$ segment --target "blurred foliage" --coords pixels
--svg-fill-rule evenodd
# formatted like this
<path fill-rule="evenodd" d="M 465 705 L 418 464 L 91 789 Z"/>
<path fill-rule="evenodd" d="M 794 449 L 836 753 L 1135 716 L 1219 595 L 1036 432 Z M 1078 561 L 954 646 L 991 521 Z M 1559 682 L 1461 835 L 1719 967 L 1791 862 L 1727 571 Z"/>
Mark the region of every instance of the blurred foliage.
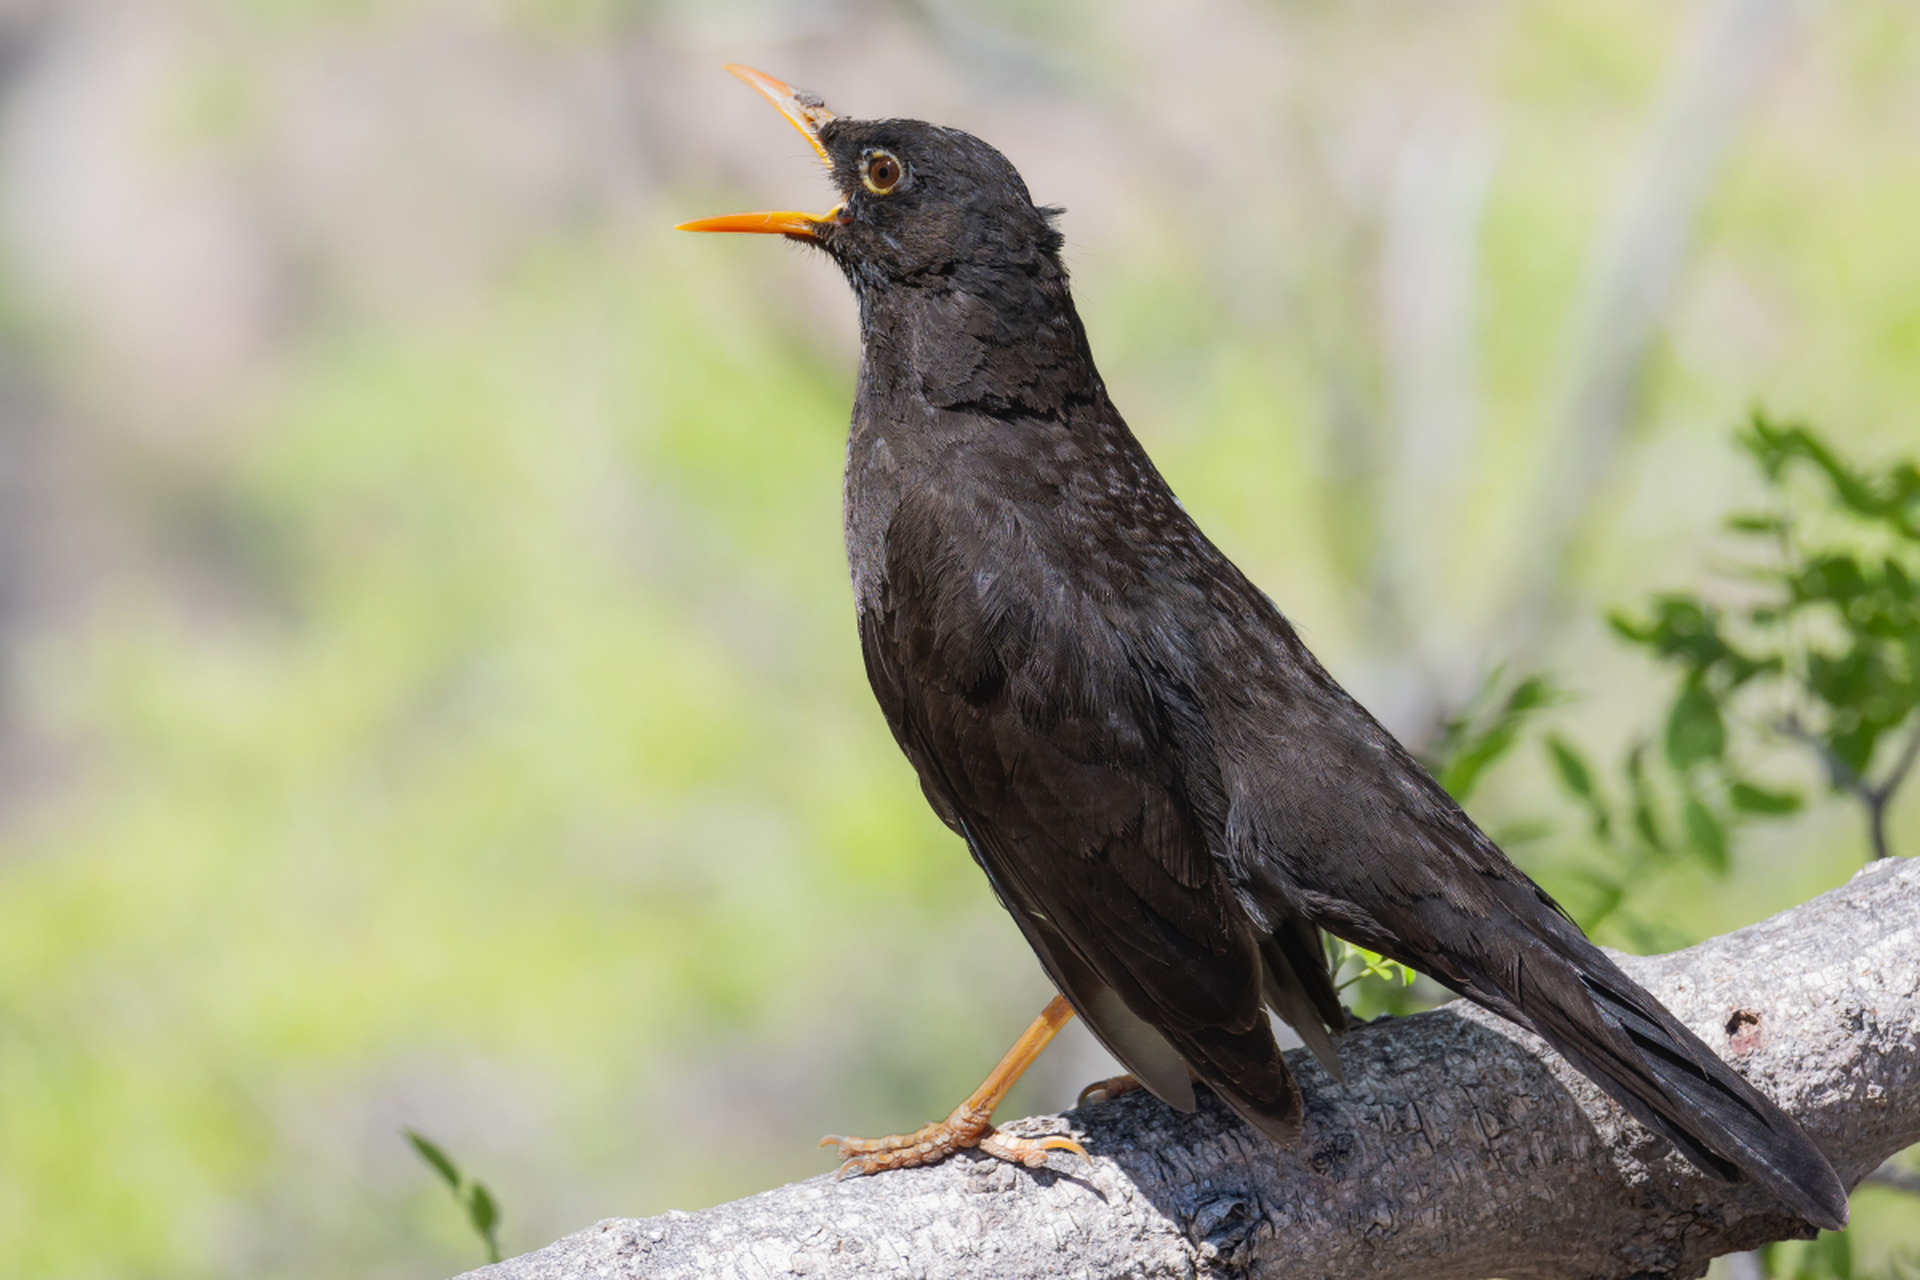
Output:
<path fill-rule="evenodd" d="M 1586 891 L 1572 915 L 1589 932 L 1610 924 L 1648 950 L 1692 942 L 1632 908 L 1662 891 L 1668 874 L 1690 863 L 1717 880 L 1729 876 L 1735 834 L 1742 825 L 1791 817 L 1804 807 L 1800 791 L 1761 778 L 1782 741 L 1810 747 L 1824 766 L 1829 792 L 1867 808 L 1870 858 L 1889 856 L 1884 814 L 1920 756 L 1920 723 L 1894 743 L 1889 738 L 1920 709 L 1920 473 L 1909 458 L 1864 469 L 1808 425 L 1782 426 L 1757 412 L 1737 440 L 1758 465 L 1773 508 L 1729 517 L 1725 527 L 1739 539 L 1765 539 L 1766 556 L 1745 562 L 1731 581 L 1746 597 L 1733 607 L 1715 603 L 1708 589 L 1656 595 L 1646 622 L 1616 610 L 1609 619 L 1616 635 L 1681 672 L 1660 732 L 1633 736 L 1610 782 L 1564 732 L 1545 731 L 1541 741 L 1559 786 L 1580 810 L 1599 856 L 1571 872 Z M 1569 697 L 1543 674 L 1511 678 L 1497 666 L 1466 706 L 1446 719 L 1421 754 L 1422 762 L 1456 801 L 1466 805 L 1489 770 L 1511 754 L 1544 713 Z M 1439 991 L 1411 992 L 1416 975 L 1391 961 L 1336 940 L 1331 953 L 1355 1008 L 1367 1016 L 1411 1011 L 1440 997 Z M 1787 486 L 1795 464 L 1815 470 L 1825 485 L 1794 506 Z M 1866 535 L 1871 560 L 1842 540 Z M 1500 842 L 1512 852 L 1518 842 L 1510 829 Z M 1876 753 L 1892 759 L 1875 772 Z"/>
<path fill-rule="evenodd" d="M 1466 805 L 1485 771 L 1513 749 L 1531 717 L 1541 711 L 1566 701 L 1566 694 L 1543 675 L 1530 675 L 1508 684 L 1504 667 L 1495 667 L 1478 693 L 1462 711 L 1445 719 L 1439 736 L 1422 753 L 1422 761 L 1458 804 Z"/>
<path fill-rule="evenodd" d="M 1903 1249 L 1892 1251 L 1877 1267 L 1856 1266 L 1852 1239 L 1854 1228 L 1838 1233 L 1822 1231 L 1813 1240 L 1776 1242 L 1762 1247 L 1758 1252 L 1763 1273 L 1774 1280 L 1920 1280 L 1920 1250 Z"/>
<path fill-rule="evenodd" d="M 1813 751 L 1830 793 L 1866 809 L 1869 859 L 1890 855 L 1885 816 L 1920 752 L 1920 473 L 1907 458 L 1876 469 L 1860 468 L 1809 426 L 1780 426 L 1758 413 L 1738 439 L 1761 470 L 1773 508 L 1729 517 L 1726 528 L 1743 543 L 1760 542 L 1762 554 L 1721 575 L 1717 602 L 1713 588 L 1656 595 L 1643 621 L 1621 611 L 1610 616 L 1616 634 L 1680 674 L 1660 732 L 1633 737 L 1611 788 L 1568 736 L 1549 733 L 1544 742 L 1560 786 L 1586 812 L 1591 838 L 1608 856 L 1580 873 L 1592 895 L 1577 915 L 1590 930 L 1617 916 L 1632 895 L 1650 893 L 1663 872 L 1689 860 L 1717 879 L 1728 875 L 1733 831 L 1744 824 L 1792 817 L 1806 800 L 1795 786 L 1772 780 L 1784 743 Z M 1825 485 L 1795 502 L 1788 485 L 1796 464 L 1815 470 Z"/>
<path fill-rule="evenodd" d="M 1795 811 L 1801 797 L 1755 784 L 1728 753 L 1727 720 L 1746 711 L 1761 736 L 1785 737 L 1817 751 L 1832 790 L 1858 801 L 1867 811 L 1871 859 L 1889 856 L 1884 813 L 1920 753 L 1920 723 L 1896 743 L 1889 741 L 1920 707 L 1920 470 L 1907 458 L 1875 471 L 1858 469 L 1808 426 L 1779 426 L 1758 413 L 1741 439 L 1764 472 L 1777 509 L 1729 518 L 1731 531 L 1765 541 L 1774 556 L 1747 571 L 1762 593 L 1728 616 L 1693 592 L 1661 596 L 1645 622 L 1614 614 L 1614 629 L 1683 673 L 1664 733 L 1665 758 L 1687 787 L 1688 814 L 1698 812 L 1707 836 L 1695 845 L 1724 863 L 1724 823 L 1697 798 L 1709 786 L 1725 792 L 1730 813 L 1773 816 Z M 1796 463 L 1814 469 L 1827 485 L 1825 500 L 1797 517 L 1787 508 L 1786 481 Z"/>
<path fill-rule="evenodd" d="M 1765 547 L 1736 577 L 1747 597 L 1732 606 L 1715 605 L 1704 592 L 1667 593 L 1654 600 L 1647 620 L 1612 614 L 1615 633 L 1681 673 L 1660 737 L 1665 779 L 1664 800 L 1648 777 L 1649 737 L 1629 747 L 1625 768 L 1628 820 L 1622 823 L 1581 754 L 1559 734 L 1545 741 L 1563 788 L 1588 810 L 1593 838 L 1611 854 L 1611 867 L 1587 873 L 1598 897 L 1581 918 L 1592 929 L 1653 888 L 1659 872 L 1678 858 L 1691 857 L 1717 878 L 1727 876 L 1733 832 L 1743 825 L 1790 817 L 1804 804 L 1799 791 L 1757 779 L 1769 749 L 1784 740 L 1816 753 L 1829 794 L 1866 809 L 1868 859 L 1890 856 L 1885 814 L 1920 754 L 1920 471 L 1905 457 L 1878 468 L 1860 467 L 1808 425 L 1782 425 L 1757 412 L 1739 439 L 1765 476 L 1771 509 L 1729 517 L 1729 532 Z M 1764 1248 L 1761 1265 L 1774 1280 L 1855 1280 L 1851 1229 Z M 1822 484 L 1796 504 L 1788 483 L 1796 467 L 1813 471 Z M 1879 1274 L 1901 1278 L 1907 1266 L 1896 1254 Z"/>
<path fill-rule="evenodd" d="M 1863 469 L 1809 426 L 1782 426 L 1757 413 L 1737 441 L 1757 463 L 1775 509 L 1727 517 L 1726 527 L 1737 539 L 1762 540 L 1766 552 L 1699 590 L 1655 595 L 1644 622 L 1621 610 L 1609 615 L 1615 635 L 1681 673 L 1659 731 L 1631 734 L 1612 779 L 1563 731 L 1540 734 L 1552 779 L 1583 814 L 1587 835 L 1602 856 L 1571 872 L 1588 892 L 1573 914 L 1588 931 L 1614 922 L 1646 947 L 1684 943 L 1627 908 L 1632 898 L 1655 895 L 1663 875 L 1690 865 L 1719 880 L 1730 874 L 1734 835 L 1741 826 L 1798 815 L 1806 799 L 1794 785 L 1771 780 L 1785 745 L 1809 749 L 1820 763 L 1828 795 L 1859 803 L 1868 812 L 1868 858 L 1890 855 L 1885 816 L 1920 755 L 1920 473 L 1909 458 Z M 1540 674 L 1511 681 L 1497 668 L 1464 710 L 1446 720 L 1422 760 L 1456 799 L 1466 803 L 1486 773 L 1568 696 Z M 1827 484 L 1796 501 L 1787 489 L 1796 462 L 1812 466 Z"/>
<path fill-rule="evenodd" d="M 123 595 L 89 636 L 34 655 L 48 723 L 93 759 L 85 805 L 13 838 L 0 927 L 1 1270 L 18 1276 L 189 1272 L 224 1248 L 252 1275 L 313 1274 L 303 1238 L 333 1237 L 341 1273 L 381 1274 L 407 1266 L 409 1240 L 442 1237 L 424 1204 L 397 1218 L 406 1183 L 379 1150 L 410 1112 L 476 1151 L 537 1127 L 610 1176 L 603 1187 L 567 1189 L 573 1217 L 705 1202 L 809 1171 L 832 1098 L 813 1100 L 775 1123 L 787 1146 L 744 1170 L 731 1152 L 767 1109 L 726 1109 L 732 1091 L 769 1088 L 845 1022 L 789 1037 L 793 1059 L 729 1084 L 674 1080 L 679 1058 L 825 990 L 872 999 L 868 947 L 908 980 L 930 1025 L 918 1043 L 869 1045 L 870 1092 L 889 1096 L 888 1074 L 967 1088 L 964 1019 L 941 1017 L 953 951 L 980 951 L 967 919 L 943 928 L 932 905 L 979 888 L 964 857 L 952 857 L 871 710 L 847 627 L 835 494 L 847 389 L 731 294 L 684 287 L 667 260 L 595 249 L 529 260 L 494 313 L 465 332 L 371 336 L 326 350 L 267 425 L 211 470 L 175 470 L 179 503 L 227 513 L 192 535 L 196 546 L 245 530 L 232 555 L 271 562 L 271 592 L 228 591 L 197 616 L 144 593 Z M 557 1189 L 516 1170 L 502 1188 L 528 1231 Z M 621 1095 L 672 1088 L 683 1105 L 621 1120 Z M 381 1100 L 343 1128 L 343 1089 Z M 859 948 L 833 942 L 856 919 Z M 313 1195 L 316 1178 L 355 1194 Z"/>
<path fill-rule="evenodd" d="M 482 1244 L 489 1263 L 503 1260 L 497 1236 L 501 1214 L 496 1201 L 484 1183 L 466 1177 L 439 1146 L 412 1129 L 403 1129 L 402 1133 L 420 1157 L 444 1182 Z"/>
<path fill-rule="evenodd" d="M 1766 1274 L 1776 1280 L 1856 1280 L 1848 1232 L 1820 1231 L 1814 1240 L 1780 1242 L 1764 1246 L 1760 1252 Z"/>

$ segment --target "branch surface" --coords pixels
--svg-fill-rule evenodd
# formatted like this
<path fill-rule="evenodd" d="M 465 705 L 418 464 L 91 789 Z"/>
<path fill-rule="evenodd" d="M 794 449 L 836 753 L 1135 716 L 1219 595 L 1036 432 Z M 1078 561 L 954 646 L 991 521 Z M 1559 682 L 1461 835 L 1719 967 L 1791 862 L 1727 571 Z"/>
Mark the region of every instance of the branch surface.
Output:
<path fill-rule="evenodd" d="M 1011 1126 L 1016 1133 L 1072 1133 L 1095 1157 L 1093 1165 L 1062 1155 L 1037 1172 L 964 1155 L 940 1166 L 835 1182 L 827 1175 L 696 1213 L 607 1220 L 532 1253 L 470 1274 L 476 1280 L 921 1276 L 925 1278 L 1347 1276 L 1449 1280 L 1702 1275 L 1711 1257 L 1802 1233 L 1799 1223 L 1752 1185 L 1725 1186 L 1696 1171 L 1531 1035 L 1461 1001 L 1428 1013 L 1359 1026 L 1341 1042 L 1346 1084 L 1335 1083 L 1304 1051 L 1288 1055 L 1308 1100 L 1303 1141 L 1291 1150 L 1268 1144 L 1205 1093 L 1195 1115 L 1175 1114 L 1145 1093 Z M 1875 863 L 1846 886 L 1756 925 L 1664 957 L 1616 957 L 1634 977 L 1805 1125 L 1850 1187 L 1920 1137 L 1920 859 Z"/>

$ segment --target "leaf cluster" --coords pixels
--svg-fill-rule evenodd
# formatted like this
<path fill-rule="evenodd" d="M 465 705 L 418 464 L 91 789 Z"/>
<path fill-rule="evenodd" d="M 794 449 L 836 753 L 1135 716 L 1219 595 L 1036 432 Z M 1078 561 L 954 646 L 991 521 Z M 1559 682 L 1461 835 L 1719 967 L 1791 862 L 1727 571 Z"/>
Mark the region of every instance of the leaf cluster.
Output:
<path fill-rule="evenodd" d="M 1722 606 L 1692 592 L 1659 595 L 1640 618 L 1618 611 L 1609 619 L 1617 634 L 1678 671 L 1680 677 L 1662 733 L 1662 756 L 1679 793 L 1684 841 L 1717 871 L 1726 867 L 1726 829 L 1735 821 L 1782 816 L 1802 806 L 1804 796 L 1759 783 L 1728 730 L 1729 719 L 1746 716 L 1754 732 L 1741 736 L 1755 745 L 1786 739 L 1818 754 L 1830 789 L 1860 801 L 1868 811 L 1872 857 L 1888 856 L 1883 809 L 1912 766 L 1920 731 L 1911 732 L 1876 778 L 1887 745 L 1920 709 L 1920 468 L 1905 458 L 1877 470 L 1855 465 L 1806 425 L 1782 425 L 1757 412 L 1739 438 L 1768 485 L 1772 509 L 1729 517 L 1728 531 L 1763 553 L 1742 574 L 1749 592 L 1740 603 Z M 1606 838 L 1609 815 L 1568 751 L 1554 750 L 1560 777 L 1594 814 L 1596 834 Z M 1629 759 L 1635 834 L 1649 848 L 1664 847 L 1636 780 L 1645 770 L 1637 755 Z M 1808 471 L 1821 483 L 1811 511 L 1795 512 L 1790 481 Z"/>
<path fill-rule="evenodd" d="M 1330 965 L 1336 976 L 1351 967 L 1352 972 L 1338 983 L 1337 990 L 1344 991 L 1367 978 L 1387 984 L 1388 988 L 1412 986 L 1418 976 L 1416 971 L 1398 962 L 1339 938 L 1329 937 Z"/>
<path fill-rule="evenodd" d="M 1433 744 L 1422 753 L 1422 762 L 1455 800 L 1464 804 L 1488 769 L 1514 747 L 1531 717 L 1537 712 L 1567 701 L 1567 696 L 1548 676 L 1536 674 L 1523 677 L 1506 689 L 1504 668 L 1496 668 L 1462 711 L 1446 720 Z"/>
<path fill-rule="evenodd" d="M 1884 809 L 1920 754 L 1920 727 L 1900 734 L 1920 709 L 1920 468 L 1905 458 L 1876 469 L 1851 462 L 1809 426 L 1780 424 L 1758 413 L 1736 437 L 1767 485 L 1768 510 L 1735 514 L 1725 522 L 1744 554 L 1739 567 L 1711 590 L 1657 594 L 1638 612 L 1616 611 L 1608 619 L 1615 634 L 1675 671 L 1678 679 L 1658 727 L 1631 739 L 1614 766 L 1604 769 L 1567 735 L 1550 731 L 1542 739 L 1552 776 L 1581 813 L 1602 858 L 1572 873 L 1590 892 L 1573 912 L 1588 930 L 1610 921 L 1645 947 L 1672 944 L 1629 908 L 1629 897 L 1671 870 L 1689 865 L 1724 876 L 1740 826 L 1792 816 L 1814 797 L 1762 773 L 1784 747 L 1812 751 L 1823 763 L 1827 792 L 1858 800 L 1867 810 L 1872 857 L 1887 856 Z M 1490 768 L 1526 736 L 1533 720 L 1567 696 L 1543 675 L 1509 681 L 1497 670 L 1466 708 L 1446 722 L 1422 760 L 1455 798 L 1464 803 Z"/>

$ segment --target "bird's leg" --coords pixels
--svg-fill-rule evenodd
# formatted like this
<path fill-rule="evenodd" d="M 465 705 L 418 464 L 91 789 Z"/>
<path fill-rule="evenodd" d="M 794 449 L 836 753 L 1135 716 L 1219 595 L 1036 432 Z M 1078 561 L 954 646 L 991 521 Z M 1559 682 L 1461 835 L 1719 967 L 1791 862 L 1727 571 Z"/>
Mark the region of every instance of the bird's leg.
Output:
<path fill-rule="evenodd" d="M 1043 1164 L 1050 1150 L 1065 1150 L 1087 1157 L 1081 1145 L 1066 1137 L 1030 1139 L 1000 1133 L 991 1125 L 991 1112 L 1074 1012 L 1065 999 L 1056 995 L 1011 1048 L 983 1083 L 943 1121 L 931 1123 L 914 1133 L 874 1139 L 828 1135 L 819 1145 L 836 1145 L 843 1162 L 837 1175 L 864 1174 L 939 1162 L 959 1150 L 972 1147 L 1003 1160 L 1034 1168 Z"/>

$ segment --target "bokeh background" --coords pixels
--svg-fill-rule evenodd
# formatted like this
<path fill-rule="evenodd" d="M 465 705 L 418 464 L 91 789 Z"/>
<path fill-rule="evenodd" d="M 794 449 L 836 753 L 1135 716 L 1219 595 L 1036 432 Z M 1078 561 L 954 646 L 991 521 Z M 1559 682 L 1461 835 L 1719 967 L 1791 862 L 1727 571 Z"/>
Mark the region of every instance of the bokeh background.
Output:
<path fill-rule="evenodd" d="M 436 1277 L 478 1263 L 478 1244 L 398 1128 L 418 1127 L 496 1192 L 511 1253 L 607 1217 L 696 1208 L 831 1167 L 818 1134 L 899 1130 L 947 1111 L 1049 993 L 961 847 L 933 821 L 864 687 L 842 559 L 837 486 L 858 344 L 851 300 L 829 263 L 778 241 L 671 233 L 686 217 L 833 200 L 805 144 L 719 64 L 740 60 L 820 92 L 843 113 L 934 118 L 996 142 L 1064 220 L 1081 309 L 1114 396 L 1201 524 L 1283 605 L 1334 672 L 1409 740 L 1421 741 L 1499 665 L 1550 672 L 1579 698 L 1553 712 L 1565 731 L 1607 745 L 1656 722 L 1671 682 L 1607 634 L 1602 611 L 1711 574 L 1723 515 L 1759 491 L 1729 435 L 1753 405 L 1808 418 L 1864 458 L 1920 446 L 1920 20 L 1906 0 L 1492 0 L 713 3 L 652 0 L 16 0 L 0 10 L 0 1274 L 24 1277 Z M 1673 935 L 1705 937 L 1840 883 L 1865 856 L 1858 814 L 1827 805 L 1741 845 L 1729 881 L 1680 873 L 1652 907 Z M 1550 885 L 1583 826 L 1553 805 L 1539 758 L 1520 752 L 1473 806 Z M 1870 1188 L 1856 1197 L 1862 1267 L 1919 1238 L 1917 1200 Z M 1106 1065 L 1075 1031 L 1010 1108 L 1060 1108 Z M 1895 810 L 1895 846 L 1920 847 L 1920 796 Z"/>

